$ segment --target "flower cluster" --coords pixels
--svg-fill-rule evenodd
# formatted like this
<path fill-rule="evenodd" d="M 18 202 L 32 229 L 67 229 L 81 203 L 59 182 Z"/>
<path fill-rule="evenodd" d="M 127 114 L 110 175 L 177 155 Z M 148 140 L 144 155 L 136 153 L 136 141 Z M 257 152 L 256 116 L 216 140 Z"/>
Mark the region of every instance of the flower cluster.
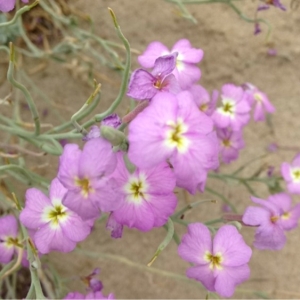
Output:
<path fill-rule="evenodd" d="M 66 144 L 60 157 L 57 176 L 52 180 L 48 196 L 36 188 L 28 189 L 25 196 L 25 206 L 20 215 L 20 222 L 30 230 L 33 241 L 40 254 L 45 254 L 53 251 L 70 252 L 89 235 L 96 220 L 104 213 L 108 213 L 106 228 L 110 230 L 113 238 L 122 238 L 124 225 L 144 232 L 165 225 L 175 211 L 177 204 L 177 199 L 174 188 L 182 188 L 192 194 L 204 191 L 208 173 L 219 168 L 219 154 L 226 164 L 238 158 L 239 152 L 244 146 L 242 130 L 249 121 L 251 106 L 254 106 L 254 121 L 263 121 L 266 113 L 274 113 L 274 108 L 265 94 L 252 85 L 237 86 L 231 83 L 223 85 L 220 93 L 216 89 L 211 94 L 203 87 L 197 83 L 201 76 L 201 71 L 197 65 L 203 57 L 203 51 L 192 47 L 188 40 L 183 39 L 176 42 L 171 51 L 159 42 L 152 42 L 138 59 L 142 67 L 152 70 L 138 69 L 131 74 L 127 95 L 139 101 L 137 107 L 122 121 L 116 114 L 110 115 L 102 120 L 100 126 L 93 126 L 83 139 L 85 143 L 81 150 L 77 144 Z M 228 225 L 221 226 L 212 241 L 208 227 L 198 223 L 188 225 L 188 232 L 183 238 L 178 250 L 180 257 L 196 265 L 187 271 L 187 276 L 198 280 L 210 291 L 214 291 L 225 297 L 232 296 L 237 285 L 248 279 L 250 272 L 248 264 L 252 252 L 234 226 Z M 281 245 L 284 238 L 284 231 L 296 226 L 298 218 L 298 206 L 292 209 L 280 201 L 271 200 L 267 206 L 262 200 L 253 198 L 255 203 L 262 204 L 263 208 L 250 207 L 244 215 L 243 223 L 258 227 L 255 246 L 267 244 L 269 248 Z M 87 295 L 76 292 L 68 294 L 64 299 L 113 299 L 113 294 L 106 297 L 102 294 L 102 283 L 92 278 L 97 273 L 89 275 L 89 288 Z M 13 225 L 10 231 L 5 226 L 0 241 L 0 246 L 6 249 L 0 257 L 4 263 L 8 261 L 18 243 L 16 237 L 17 233 Z M 279 240 L 266 241 L 267 231 L 281 233 Z M 120 128 L 129 123 L 127 137 Z M 219 95 L 221 99 L 221 106 L 217 107 Z M 14 222 L 5 218 L 4 222 Z"/>

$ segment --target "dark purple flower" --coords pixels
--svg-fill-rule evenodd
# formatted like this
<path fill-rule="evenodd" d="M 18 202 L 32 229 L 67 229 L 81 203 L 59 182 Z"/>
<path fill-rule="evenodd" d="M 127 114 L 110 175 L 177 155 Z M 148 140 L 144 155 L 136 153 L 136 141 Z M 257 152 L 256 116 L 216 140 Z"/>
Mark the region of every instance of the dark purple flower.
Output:
<path fill-rule="evenodd" d="M 172 73 L 176 66 L 176 62 L 177 52 L 172 54 L 168 55 L 157 58 L 155 61 L 154 67 L 151 73 L 143 69 L 137 69 L 132 73 L 128 88 L 128 96 L 138 100 L 152 99 L 159 91 L 166 91 L 170 92 L 174 94 L 178 93 L 180 89 L 179 85 L 175 77 Z"/>
<path fill-rule="evenodd" d="M 102 120 L 101 125 L 109 126 L 114 128 L 118 128 L 121 124 L 122 122 L 119 116 L 115 113 L 113 114 L 112 114 L 106 117 Z"/>
<path fill-rule="evenodd" d="M 254 31 L 254 35 L 259 35 L 257 34 L 261 33 L 262 29 L 261 31 L 260 24 L 259 23 L 255 23 Z"/>

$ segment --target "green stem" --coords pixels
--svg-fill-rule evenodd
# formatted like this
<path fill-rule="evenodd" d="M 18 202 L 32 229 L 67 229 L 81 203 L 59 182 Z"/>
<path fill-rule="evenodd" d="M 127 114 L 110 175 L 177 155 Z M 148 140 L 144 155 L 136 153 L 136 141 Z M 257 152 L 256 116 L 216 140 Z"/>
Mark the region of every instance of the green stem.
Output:
<path fill-rule="evenodd" d="M 98 94 L 94 101 L 89 105 L 81 115 L 77 116 L 77 121 L 79 121 L 86 117 L 87 116 L 96 108 L 99 103 L 101 98 L 99 94 Z M 54 132 L 54 133 L 57 132 L 61 131 L 73 125 L 71 120 L 66 122 L 65 123 L 53 128 L 47 132 L 46 133 L 48 134 Z M 81 138 L 83 136 L 81 135 L 80 135 Z M 77 138 L 77 134 L 76 137 Z M 79 134 L 78 136 L 79 138 Z"/>
<path fill-rule="evenodd" d="M 27 5 L 18 10 L 15 14 L 13 18 L 9 21 L 4 23 L 0 23 L 0 28 L 2 28 L 15 24 L 20 16 L 24 13 L 28 11 L 32 8 L 36 6 L 39 2 L 39 0 L 36 0 L 36 1 L 29 5 Z"/>
<path fill-rule="evenodd" d="M 94 91 L 93 92 L 83 106 L 71 117 L 71 121 L 73 125 L 77 130 L 80 133 L 87 134 L 87 132 L 77 121 L 78 117 L 90 106 L 97 95 L 99 93 L 101 86 L 100 84 L 97 84 Z"/>
<path fill-rule="evenodd" d="M 170 242 L 172 239 L 174 235 L 174 226 L 173 221 L 169 218 L 166 226 L 167 230 L 167 234 L 163 241 L 162 242 L 158 247 L 154 255 L 150 261 L 147 265 L 149 268 L 155 260 L 156 260 L 159 255 L 166 247 Z"/>
<path fill-rule="evenodd" d="M 21 84 L 15 80 L 13 76 L 14 68 L 14 48 L 12 43 L 10 43 L 10 57 L 9 68 L 7 74 L 7 78 L 10 83 L 16 88 L 21 90 L 24 95 L 30 110 L 31 111 L 33 120 L 35 124 L 35 134 L 37 137 L 40 133 L 40 128 L 39 115 L 37 109 L 29 92 L 26 87 Z"/>
<path fill-rule="evenodd" d="M 115 15 L 113 11 L 109 8 L 117 33 L 119 37 L 122 41 L 125 47 L 126 51 L 126 62 L 122 80 L 121 85 L 118 96 L 117 97 L 108 109 L 104 112 L 95 116 L 93 119 L 85 123 L 83 126 L 85 128 L 89 127 L 95 123 L 95 122 L 99 122 L 104 118 L 109 115 L 113 113 L 116 108 L 118 107 L 122 100 L 127 90 L 127 87 L 129 78 L 131 63 L 131 58 L 130 45 L 128 41 L 123 34 L 118 23 Z"/>
<path fill-rule="evenodd" d="M 38 263 L 38 257 L 35 257 L 32 247 L 31 243 L 29 242 L 29 238 L 28 233 L 24 226 L 22 225 L 21 224 L 21 228 L 24 240 L 26 240 L 26 248 L 28 256 L 28 260 L 30 265 L 29 270 L 30 270 L 31 278 L 32 283 L 33 283 L 36 296 L 37 299 L 46 299 L 43 293 L 40 281 L 38 275 L 37 269 L 40 267 Z M 29 293 L 31 293 L 31 288 L 28 293 L 26 299 L 27 299 Z"/>
<path fill-rule="evenodd" d="M 189 204 L 179 211 L 171 216 L 172 219 L 174 219 L 178 218 L 183 215 L 186 211 L 190 210 L 196 207 L 200 204 L 209 202 L 213 203 L 217 202 L 213 200 L 201 200 L 193 203 L 191 203 Z"/>
<path fill-rule="evenodd" d="M 254 23 L 263 23 L 267 25 L 268 29 L 266 37 L 266 41 L 268 42 L 270 38 L 272 30 L 272 27 L 268 21 L 264 19 L 260 18 L 258 18 L 252 19 L 244 15 L 231 1 L 231 0 L 224 2 L 225 3 L 235 11 L 239 16 L 241 18 L 247 22 Z"/>

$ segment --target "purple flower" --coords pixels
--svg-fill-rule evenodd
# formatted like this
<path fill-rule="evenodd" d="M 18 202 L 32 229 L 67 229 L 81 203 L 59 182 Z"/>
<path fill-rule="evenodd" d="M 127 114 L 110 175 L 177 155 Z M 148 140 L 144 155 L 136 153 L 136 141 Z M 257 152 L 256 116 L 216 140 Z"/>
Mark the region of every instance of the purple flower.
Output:
<path fill-rule="evenodd" d="M 87 276 L 81 278 L 84 282 L 88 284 L 88 291 L 97 292 L 101 291 L 103 289 L 103 285 L 101 281 L 99 279 L 93 278 L 95 276 L 99 274 L 101 269 L 97 268 L 95 269 L 94 269 L 92 273 Z"/>
<path fill-rule="evenodd" d="M 85 220 L 97 218 L 101 211 L 107 212 L 112 211 L 118 207 L 120 202 L 116 190 L 115 183 L 107 178 L 114 170 L 117 162 L 115 153 L 113 153 L 112 148 L 109 142 L 101 138 L 96 138 L 86 142 L 82 151 L 79 148 L 77 144 L 68 144 L 64 147 L 64 151 L 60 158 L 60 163 L 58 173 L 58 178 L 67 190 L 66 196 L 63 200 L 64 205 L 75 212 Z"/>
<path fill-rule="evenodd" d="M 263 249 L 280 250 L 284 245 L 286 241 L 284 230 L 290 230 L 296 227 L 300 216 L 300 203 L 293 208 L 291 208 L 291 199 L 286 193 L 280 193 L 271 196 L 266 200 L 258 199 L 260 198 L 251 197 L 252 201 L 257 204 L 261 205 L 261 207 L 253 207 L 251 206 L 247 208 L 243 216 L 243 223 L 252 226 L 258 226 L 255 236 L 254 246 L 259 249 Z"/>
<path fill-rule="evenodd" d="M 251 108 L 250 107 L 247 101 L 247 96 L 241 87 L 236 86 L 232 84 L 225 84 L 222 88 L 222 102 L 223 106 L 216 109 L 212 116 L 213 119 L 217 127 L 222 128 L 231 127 L 233 131 L 238 131 L 245 125 L 249 122 L 250 117 L 249 112 Z"/>
<path fill-rule="evenodd" d="M 257 11 L 265 10 L 270 8 L 271 5 L 280 9 L 284 11 L 286 11 L 286 7 L 278 0 L 263 0 L 264 4 L 258 6 Z"/>
<path fill-rule="evenodd" d="M 18 235 L 18 224 L 16 218 L 12 215 L 8 215 L 0 218 L 0 263 L 4 263 L 5 264 L 11 261 L 13 257 L 14 253 L 16 253 L 18 249 L 23 247 Z"/>
<path fill-rule="evenodd" d="M 108 126 L 112 127 L 116 129 L 117 128 L 121 125 L 122 122 L 119 116 L 115 113 L 113 114 L 112 114 L 106 117 L 101 121 L 101 125 Z"/>
<path fill-rule="evenodd" d="M 118 224 L 125 225 L 131 228 L 136 228 L 142 231 L 148 231 L 155 227 L 163 226 L 167 221 L 169 216 L 173 214 L 177 204 L 177 198 L 173 192 L 176 182 L 175 176 L 167 163 L 161 163 L 154 167 L 147 169 L 136 169 L 132 174 L 127 170 L 124 162 L 122 154 L 118 155 L 118 165 L 112 177 L 115 179 L 120 189 L 120 197 L 122 200 L 122 205 L 112 213 L 113 217 Z"/>
<path fill-rule="evenodd" d="M 14 9 L 16 1 L 17 0 L 0 0 L 0 11 L 4 12 L 8 12 Z M 22 0 L 23 3 L 27 3 L 30 1 L 28 0 Z"/>
<path fill-rule="evenodd" d="M 20 220 L 23 225 L 30 229 L 37 230 L 34 235 L 33 239 L 36 246 L 40 253 L 44 254 L 53 251 L 70 252 L 75 248 L 77 243 L 84 240 L 90 233 L 91 227 L 84 222 L 79 216 L 62 204 L 62 201 L 65 196 L 67 191 L 56 177 L 51 183 L 49 193 L 49 198 L 36 188 L 27 189 L 25 197 L 26 201 L 25 206 L 20 215 Z"/>
<path fill-rule="evenodd" d="M 220 152 L 222 159 L 225 163 L 229 163 L 237 159 L 239 155 L 239 150 L 240 150 L 245 147 L 245 145 L 242 134 L 242 131 L 233 131 L 229 129 L 218 129 L 217 131 L 217 135 L 219 139 L 220 145 Z"/>
<path fill-rule="evenodd" d="M 259 35 L 257 34 L 261 33 L 262 29 L 261 31 L 260 24 L 259 23 L 255 23 L 254 31 L 254 35 Z"/>
<path fill-rule="evenodd" d="M 86 135 L 81 139 L 86 142 L 93 139 L 98 138 L 101 136 L 100 132 L 100 128 L 96 125 L 94 125 L 90 127 L 90 130 L 87 135 Z"/>
<path fill-rule="evenodd" d="M 106 228 L 107 229 L 111 231 L 111 237 L 114 238 L 121 238 L 123 233 L 123 225 L 119 223 L 116 221 L 113 213 L 111 213 L 107 221 Z"/>
<path fill-rule="evenodd" d="M 160 91 L 168 91 L 172 93 L 176 94 L 181 90 L 175 77 L 172 73 L 176 65 L 176 59 L 177 53 L 160 57 L 155 60 L 154 67 L 151 73 L 147 71 L 142 69 L 138 69 L 133 72 L 129 83 L 127 95 L 135 99 L 140 100 L 151 99 Z"/>
<path fill-rule="evenodd" d="M 300 153 L 298 153 L 293 160 L 291 164 L 285 163 L 287 162 L 282 163 L 281 168 L 281 173 L 283 177 L 287 184 L 288 191 L 293 194 L 300 194 Z"/>
<path fill-rule="evenodd" d="M 195 102 L 201 111 L 205 113 L 206 115 L 211 116 L 215 109 L 216 109 L 216 105 L 218 98 L 219 94 L 217 90 L 214 90 L 212 94 L 211 99 L 207 90 L 200 85 L 193 85 L 188 91 L 192 94 Z"/>
<path fill-rule="evenodd" d="M 233 225 L 225 225 L 220 228 L 216 234 L 213 240 L 207 227 L 200 223 L 188 224 L 188 233 L 183 236 L 182 241 L 178 248 L 178 252 L 181 258 L 196 265 L 188 269 L 186 273 L 187 277 L 195 279 L 203 284 L 207 290 L 218 293 L 221 297 L 232 297 L 236 286 L 249 278 L 250 272 L 248 265 L 252 252 L 251 248 L 245 244 L 242 236 Z"/>
<path fill-rule="evenodd" d="M 254 114 L 253 117 L 256 122 L 261 121 L 265 121 L 265 112 L 269 113 L 273 113 L 275 112 L 275 108 L 271 103 L 268 98 L 266 94 L 262 92 L 256 87 L 250 83 L 246 83 L 244 86 L 246 87 L 246 92 L 248 101 L 251 106 L 255 104 Z"/>
<path fill-rule="evenodd" d="M 199 110 L 189 92 L 185 91 L 175 95 L 163 92 L 158 94 L 152 99 L 151 104 L 142 111 L 129 125 L 129 134 L 128 138 L 130 143 L 128 154 L 130 160 L 141 169 L 153 167 L 163 162 L 168 160 L 173 167 L 177 182 L 177 186 L 187 189 L 190 193 L 194 194 L 197 189 L 203 190 L 208 170 L 215 169 L 219 166 L 218 157 L 218 153 L 219 147 L 216 135 L 213 131 L 213 123 L 211 119 Z"/>
<path fill-rule="evenodd" d="M 96 292 L 91 292 L 86 295 L 82 294 L 78 292 L 74 292 L 68 293 L 64 299 L 115 299 L 114 295 L 111 292 L 108 296 L 104 296 L 100 291 Z"/>
<path fill-rule="evenodd" d="M 161 43 L 156 41 L 149 44 L 147 48 L 143 54 L 138 57 L 139 63 L 145 68 L 152 68 L 154 65 L 156 59 L 161 56 L 166 55 L 177 52 L 178 54 L 176 62 L 176 67 L 173 73 L 177 79 L 180 86 L 183 90 L 189 88 L 193 84 L 200 79 L 201 75 L 201 71 L 195 64 L 199 63 L 202 59 L 203 55 L 203 51 L 199 49 L 192 48 L 191 43 L 186 39 L 181 39 L 175 43 L 175 44 L 170 52 L 167 47 Z"/>
<path fill-rule="evenodd" d="M 64 252 L 70 252 L 76 247 L 76 243 L 82 241 L 90 234 L 91 228 L 77 215 L 62 204 L 62 200 L 66 194 L 67 191 L 56 177 L 51 183 L 49 195 L 49 198 L 36 188 L 27 189 L 25 197 L 26 201 L 25 206 L 20 215 L 20 220 L 27 228 L 37 230 L 34 235 L 34 242 L 38 250 L 43 254 L 48 253 L 54 250 Z"/>
<path fill-rule="evenodd" d="M 116 114 L 111 114 L 103 119 L 101 122 L 101 126 L 108 126 L 116 129 L 117 128 L 122 124 L 120 117 Z M 90 127 L 90 130 L 87 135 L 83 137 L 82 141 L 87 141 L 95 138 L 99 138 L 101 136 L 101 132 L 99 127 L 96 125 L 94 125 Z"/>

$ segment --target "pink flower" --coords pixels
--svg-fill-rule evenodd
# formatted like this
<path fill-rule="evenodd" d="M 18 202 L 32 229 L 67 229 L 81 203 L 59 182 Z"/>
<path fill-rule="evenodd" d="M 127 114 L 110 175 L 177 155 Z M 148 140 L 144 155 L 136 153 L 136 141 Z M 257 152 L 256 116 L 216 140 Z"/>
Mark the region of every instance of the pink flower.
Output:
<path fill-rule="evenodd" d="M 225 84 L 222 88 L 222 102 L 223 106 L 216 109 L 212 116 L 213 119 L 217 127 L 222 128 L 231 127 L 233 131 L 238 131 L 249 122 L 250 117 L 249 112 L 251 108 L 250 107 L 247 101 L 247 97 L 242 88 L 231 84 Z"/>
<path fill-rule="evenodd" d="M 161 43 L 156 41 L 149 44 L 147 48 L 143 54 L 138 57 L 139 63 L 145 68 L 152 68 L 156 59 L 161 56 L 166 55 L 177 52 L 178 54 L 176 62 L 176 67 L 173 73 L 179 82 L 180 86 L 183 90 L 188 88 L 194 83 L 200 79 L 201 75 L 201 71 L 195 64 L 199 63 L 202 59 L 203 55 L 203 51 L 199 49 L 192 48 L 190 42 L 186 39 L 181 39 L 175 43 L 175 44 L 170 52 L 167 47 Z"/>
<path fill-rule="evenodd" d="M 156 59 L 155 62 L 154 67 L 151 73 L 147 71 L 142 69 L 138 69 L 133 72 L 129 83 L 127 95 L 135 99 L 139 100 L 152 99 L 158 92 L 163 91 L 168 91 L 172 93 L 177 94 L 180 90 L 179 85 L 175 77 L 172 73 L 176 65 L 176 61 L 177 53 L 174 54 L 163 56 Z"/>
<path fill-rule="evenodd" d="M 115 183 L 107 177 L 115 170 L 117 160 L 114 152 L 113 154 L 112 147 L 109 142 L 101 138 L 95 138 L 86 142 L 82 151 L 79 148 L 77 144 L 68 144 L 64 147 L 64 151 L 60 158 L 60 163 L 58 173 L 58 178 L 67 189 L 67 193 L 63 201 L 64 205 L 75 212 L 85 220 L 97 218 L 101 211 L 107 212 L 112 211 L 118 207 L 120 202 L 117 196 Z"/>
<path fill-rule="evenodd" d="M 175 194 L 173 193 L 176 183 L 175 176 L 167 163 L 161 163 L 154 167 L 147 169 L 137 169 L 131 174 L 126 168 L 122 155 L 120 154 L 118 158 L 118 165 L 115 172 L 112 176 L 115 180 L 120 188 L 120 197 L 122 200 L 122 205 L 112 213 L 113 217 L 118 224 L 125 225 L 131 228 L 136 228 L 142 231 L 148 231 L 155 227 L 163 226 L 167 221 L 169 216 L 173 214 L 177 204 L 177 200 Z"/>
<path fill-rule="evenodd" d="M 76 214 L 63 205 L 62 201 L 65 196 L 67 191 L 56 177 L 51 183 L 49 194 L 49 198 L 36 188 L 31 188 L 27 190 L 25 195 L 26 201 L 25 206 L 20 215 L 20 220 L 23 225 L 30 229 L 37 230 L 33 237 L 35 244 L 40 253 L 44 254 L 53 251 L 70 252 L 75 248 L 77 243 L 85 239 L 89 234 L 92 228 L 86 223 Z"/>
<path fill-rule="evenodd" d="M 268 98 L 266 94 L 262 92 L 256 87 L 250 83 L 246 83 L 245 85 L 246 89 L 246 93 L 248 97 L 248 101 L 251 106 L 255 104 L 254 114 L 253 117 L 256 122 L 261 121 L 265 121 L 265 112 L 270 113 L 270 114 L 275 112 L 275 108 L 271 103 Z"/>
<path fill-rule="evenodd" d="M 286 241 L 284 230 L 290 230 L 296 227 L 300 216 L 300 203 L 293 208 L 291 208 L 291 199 L 286 193 L 280 193 L 271 196 L 266 200 L 258 199 L 260 198 L 251 197 L 253 202 L 262 206 L 260 207 L 253 207 L 251 206 L 247 208 L 243 216 L 243 222 L 247 225 L 254 226 L 258 226 L 255 236 L 254 246 L 259 249 L 280 250 L 284 245 Z"/>
<path fill-rule="evenodd" d="M 234 226 L 230 225 L 225 225 L 220 228 L 212 240 L 210 233 L 207 227 L 200 223 L 188 224 L 188 233 L 183 236 L 181 243 L 178 248 L 178 252 L 181 258 L 196 265 L 188 269 L 186 273 L 187 277 L 195 279 L 203 284 L 207 290 L 218 293 L 221 297 L 232 297 L 236 286 L 249 278 L 250 272 L 248 265 L 252 252 L 251 248 L 245 244 L 243 238 Z"/>
<path fill-rule="evenodd" d="M 163 92 L 156 95 L 152 100 L 149 106 L 144 109 L 129 125 L 129 134 L 128 138 L 130 144 L 128 154 L 130 161 L 140 168 L 145 169 L 153 167 L 168 160 L 173 167 L 177 186 L 187 189 L 191 193 L 195 193 L 197 189 L 203 190 L 208 170 L 215 169 L 219 166 L 218 157 L 218 153 L 219 147 L 215 132 L 213 132 L 213 123 L 211 119 L 199 110 L 189 92 L 185 91 L 175 96 L 169 93 Z"/>
<path fill-rule="evenodd" d="M 291 164 L 285 163 L 287 162 L 282 163 L 281 168 L 281 173 L 283 177 L 287 184 L 287 188 L 290 193 L 295 194 L 300 194 L 300 153 L 298 153 L 293 160 Z"/>
<path fill-rule="evenodd" d="M 206 89 L 204 88 L 200 85 L 193 85 L 192 87 L 187 90 L 193 95 L 193 97 L 195 102 L 201 111 L 205 113 L 206 115 L 211 116 L 215 109 L 216 109 L 216 105 L 218 98 L 219 94 L 217 90 L 214 90 L 211 97 L 210 96 Z"/>
<path fill-rule="evenodd" d="M 11 261 L 13 257 L 14 253 L 16 253 L 18 249 L 23 247 L 22 244 L 20 237 L 19 239 L 18 228 L 18 224 L 16 218 L 12 215 L 8 215 L 0 218 L 0 263 L 4 263 L 5 264 Z"/>
<path fill-rule="evenodd" d="M 0 0 L 0 11 L 4 12 L 8 12 L 14 9 L 16 1 L 17 0 Z M 28 0 L 22 0 L 23 3 L 27 3 L 30 1 Z"/>
<path fill-rule="evenodd" d="M 245 145 L 241 131 L 233 131 L 229 129 L 217 129 L 217 135 L 219 139 L 220 145 L 220 152 L 222 159 L 225 163 L 229 163 L 237 159 L 239 155 L 239 150 L 241 150 Z"/>

